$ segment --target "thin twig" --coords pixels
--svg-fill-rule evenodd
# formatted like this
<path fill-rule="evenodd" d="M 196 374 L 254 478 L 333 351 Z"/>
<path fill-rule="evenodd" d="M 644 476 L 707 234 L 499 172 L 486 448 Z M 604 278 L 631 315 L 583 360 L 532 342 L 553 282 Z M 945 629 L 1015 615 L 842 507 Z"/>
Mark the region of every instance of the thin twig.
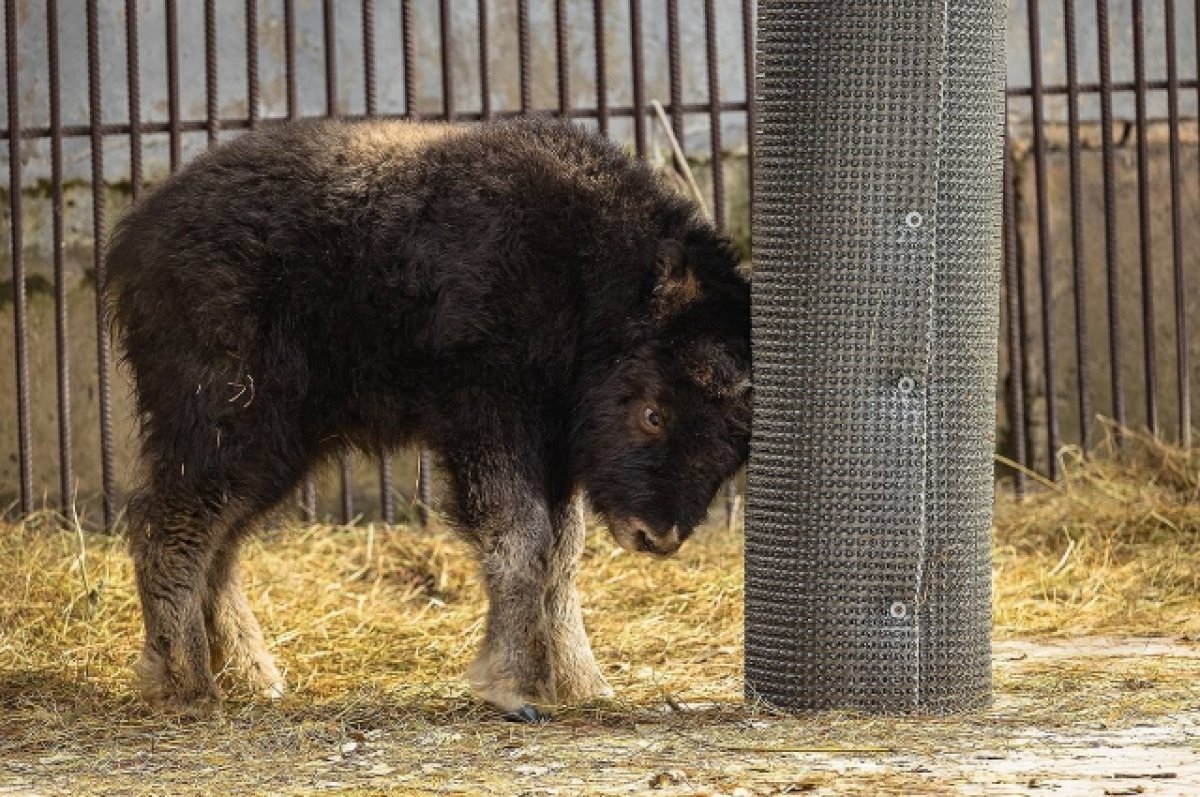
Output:
<path fill-rule="evenodd" d="M 702 193 L 699 188 L 688 162 L 670 124 L 669 120 L 661 103 L 652 99 L 651 104 L 655 111 L 666 135 L 671 144 L 676 163 L 680 164 L 684 176 L 698 204 L 706 217 L 711 220 L 712 216 L 708 209 Z"/>

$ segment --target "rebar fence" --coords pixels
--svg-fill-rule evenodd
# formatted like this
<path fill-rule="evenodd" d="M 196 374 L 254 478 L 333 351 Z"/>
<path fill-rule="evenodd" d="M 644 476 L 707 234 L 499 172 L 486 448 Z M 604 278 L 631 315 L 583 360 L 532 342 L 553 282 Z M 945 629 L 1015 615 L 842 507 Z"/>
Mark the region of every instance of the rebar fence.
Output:
<path fill-rule="evenodd" d="M 693 171 L 713 217 L 747 253 L 754 165 L 754 1 L 748 0 L 74 0 L 5 0 L 5 142 L 7 253 L 10 277 L 0 284 L 0 510 L 18 516 L 43 508 L 77 510 L 111 525 L 133 472 L 135 434 L 127 386 L 114 358 L 98 297 L 105 281 L 101 243 L 113 220 L 147 188 L 196 154 L 247 129 L 302 116 L 473 121 L 536 113 L 569 117 L 611 135 L 645 158 Z M 1094 445 L 1099 414 L 1188 444 L 1195 399 L 1190 388 L 1197 325 L 1186 322 L 1200 302 L 1197 247 L 1196 10 L 1190 4 L 1061 0 L 1011 0 L 1009 19 L 1009 137 L 1005 205 L 1007 243 L 1001 329 L 1000 449 L 1019 465 L 1054 475 L 1063 444 Z M 307 519 L 374 517 L 390 522 L 431 502 L 428 458 L 405 454 L 373 463 L 351 457 L 303 489 L 297 503 Z M 684 163 L 674 156 L 670 136 L 678 140 Z"/>

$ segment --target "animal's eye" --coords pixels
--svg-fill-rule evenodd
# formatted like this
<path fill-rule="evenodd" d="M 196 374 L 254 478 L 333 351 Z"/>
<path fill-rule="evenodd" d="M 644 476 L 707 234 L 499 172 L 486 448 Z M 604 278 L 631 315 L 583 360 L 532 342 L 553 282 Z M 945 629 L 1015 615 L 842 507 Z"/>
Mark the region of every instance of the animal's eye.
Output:
<path fill-rule="evenodd" d="M 640 418 L 640 425 L 644 433 L 651 435 L 657 435 L 662 433 L 663 429 L 663 421 L 660 412 L 652 406 L 647 405 L 642 410 Z"/>

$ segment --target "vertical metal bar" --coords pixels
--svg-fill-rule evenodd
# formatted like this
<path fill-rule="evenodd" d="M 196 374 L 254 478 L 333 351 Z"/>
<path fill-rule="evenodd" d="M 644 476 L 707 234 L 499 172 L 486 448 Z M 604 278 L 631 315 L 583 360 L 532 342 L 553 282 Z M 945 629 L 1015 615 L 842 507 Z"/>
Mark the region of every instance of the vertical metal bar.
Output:
<path fill-rule="evenodd" d="M 532 106 L 530 35 L 528 0 L 518 0 L 517 4 L 518 20 L 518 45 L 520 110 L 523 115 L 531 112 Z"/>
<path fill-rule="evenodd" d="M 1046 176 L 1046 148 L 1044 135 L 1039 8 L 1039 0 L 1027 0 L 1032 115 L 1035 168 L 1035 190 L 1039 249 L 1038 253 L 1042 300 L 1043 363 L 1046 400 L 1048 469 L 1051 479 L 1057 479 L 1059 438 L 1055 400 L 1054 336 L 1053 332 L 1054 320 L 1048 210 L 1048 196 Z"/>
<path fill-rule="evenodd" d="M 325 73 L 326 103 L 326 115 L 331 118 L 335 118 L 339 115 L 338 104 L 337 66 L 335 9 L 333 0 L 324 0 L 323 7 L 323 42 Z"/>
<path fill-rule="evenodd" d="M 447 120 L 451 120 L 456 113 L 452 70 L 453 66 L 452 37 L 452 16 L 449 0 L 440 0 L 439 9 L 440 59 L 442 84 L 443 114 Z"/>
<path fill-rule="evenodd" d="M 1074 309 L 1076 329 L 1077 395 L 1080 430 L 1080 443 L 1085 456 L 1090 447 L 1090 428 L 1091 418 L 1087 370 L 1090 364 L 1087 352 L 1087 319 L 1084 306 L 1085 296 L 1085 270 L 1083 254 L 1083 226 L 1081 148 L 1079 127 L 1075 0 L 1064 0 L 1064 13 L 1067 84 L 1069 153 L 1069 172 L 1071 215 L 1071 242 L 1074 289 Z"/>
<path fill-rule="evenodd" d="M 140 73 L 138 11 L 137 0 L 125 0 L 128 103 L 128 111 L 130 130 L 130 179 L 132 200 L 136 201 L 140 195 L 142 184 L 142 150 L 140 104 Z"/>
<path fill-rule="evenodd" d="M 604 0 L 593 0 L 593 17 L 595 60 L 595 77 L 598 131 L 603 135 L 607 135 L 609 127 L 609 111 L 607 89 L 606 39 L 605 30 L 605 7 Z"/>
<path fill-rule="evenodd" d="M 362 13 L 363 63 L 365 114 L 372 118 L 377 112 L 377 89 L 376 80 L 374 0 L 362 0 Z M 393 496 L 393 479 L 390 455 L 384 451 L 379 458 L 379 480 L 381 516 L 385 524 L 391 525 L 395 523 L 395 508 Z"/>
<path fill-rule="evenodd" d="M 91 145 L 93 212 L 93 261 L 95 287 L 98 388 L 103 496 L 103 514 L 105 527 L 110 529 L 116 514 L 109 376 L 109 344 L 104 309 L 104 295 L 106 284 L 106 268 L 103 255 L 105 235 L 105 208 L 103 142 L 101 131 L 102 117 L 98 11 L 97 0 L 87 0 L 87 24 L 88 98 Z"/>
<path fill-rule="evenodd" d="M 341 523 L 346 526 L 352 521 L 354 514 L 353 477 L 351 459 L 348 454 L 341 454 L 340 459 L 340 473 L 342 486 L 341 507 Z"/>
<path fill-rule="evenodd" d="M 1027 468 L 1024 370 L 1022 308 L 1023 277 L 1018 256 L 1017 220 L 1013 168 L 1008 138 L 1006 134 L 1005 147 L 1003 198 L 1004 232 L 1004 285 L 1009 375 L 1007 397 L 1011 452 L 1014 461 Z M 1027 489 L 1027 477 L 1023 470 L 1017 469 L 1014 473 L 1014 489 L 1019 496 Z"/>
<path fill-rule="evenodd" d="M 64 213 L 60 68 L 57 0 L 47 0 L 46 10 L 49 83 L 51 169 L 51 189 L 53 252 L 52 256 L 55 286 L 55 337 L 57 373 L 56 377 L 60 473 L 60 508 L 65 515 L 74 503 L 74 483 L 72 451 L 68 325 L 68 302 L 64 257 Z M 131 83 L 131 104 L 136 90 Z M 138 181 L 134 180 L 133 184 L 136 195 Z M 132 40 L 136 44 L 136 34 Z"/>
<path fill-rule="evenodd" d="M 298 89 L 296 69 L 296 39 L 295 0 L 284 0 L 284 40 L 287 119 L 295 119 L 298 115 Z M 311 482 L 306 482 L 306 494 L 312 490 Z"/>
<path fill-rule="evenodd" d="M 172 172 L 176 171 L 181 163 L 181 141 L 180 118 L 178 37 L 178 19 L 177 0 L 166 0 L 165 11 L 166 38 L 169 145 L 169 165 Z"/>
<path fill-rule="evenodd" d="M 247 89 L 247 121 L 250 129 L 256 129 L 260 120 L 259 97 L 259 71 L 258 58 L 259 54 L 258 35 L 257 0 L 245 0 L 246 65 Z"/>
<path fill-rule="evenodd" d="M 384 523 L 388 525 L 394 525 L 396 520 L 395 511 L 394 491 L 393 487 L 394 481 L 390 456 L 385 452 L 381 455 L 380 466 L 380 477 L 381 511 Z"/>
<path fill-rule="evenodd" d="M 705 0 L 704 11 L 706 30 L 706 44 L 707 78 L 709 107 L 711 162 L 713 195 L 713 215 L 717 228 L 723 232 L 726 225 L 723 159 L 723 135 L 720 102 L 720 75 L 718 57 L 717 32 L 717 22 L 715 10 L 715 0 Z"/>
<path fill-rule="evenodd" d="M 685 145 L 680 46 L 680 38 L 678 0 L 667 0 L 666 10 L 667 18 L 668 68 L 670 114 L 672 130 L 682 151 Z M 682 171 L 686 165 L 682 163 L 675 163 L 675 169 Z"/>
<path fill-rule="evenodd" d="M 757 121 L 757 105 L 755 93 L 755 27 L 754 0 L 743 0 L 742 6 L 743 12 L 742 24 L 743 32 L 744 71 L 747 125 L 746 123 L 748 188 L 750 216 L 753 217 L 754 205 L 755 148 L 754 143 Z"/>
<path fill-rule="evenodd" d="M 640 157 L 644 157 L 646 150 L 645 97 L 643 52 L 642 15 L 642 0 L 629 0 L 631 47 L 631 63 L 633 86 L 633 103 L 635 143 L 636 154 Z"/>
<path fill-rule="evenodd" d="M 726 225 L 723 159 L 723 135 L 720 105 L 720 92 L 716 18 L 714 0 L 705 0 L 704 7 L 705 35 L 705 57 L 707 69 L 707 87 L 709 107 L 711 174 L 713 194 L 713 218 L 718 230 L 724 233 Z M 736 480 L 726 482 L 725 506 L 726 528 L 732 528 L 734 522 L 738 500 Z"/>
<path fill-rule="evenodd" d="M 1144 13 L 1143 0 L 1132 0 L 1134 43 L 1134 69 L 1137 146 L 1138 208 L 1143 318 L 1144 371 L 1147 417 L 1147 427 L 1151 435 L 1158 435 L 1156 342 L 1155 337 L 1155 309 L 1150 230 L 1149 157 L 1147 147 L 1147 134 Z"/>
<path fill-rule="evenodd" d="M 555 0 L 556 56 L 559 115 L 564 118 L 569 118 L 571 114 L 570 83 L 569 38 L 568 13 L 565 0 Z"/>
<path fill-rule="evenodd" d="M 405 115 L 411 119 L 419 119 L 420 114 L 417 105 L 417 95 L 414 22 L 412 16 L 411 0 L 401 0 L 401 20 L 404 81 Z"/>
<path fill-rule="evenodd" d="M 1110 370 L 1113 420 L 1121 428 L 1126 424 L 1123 378 L 1121 370 L 1120 355 L 1124 343 L 1120 313 L 1120 295 L 1117 242 L 1115 150 L 1113 131 L 1111 60 L 1108 0 L 1096 0 L 1100 89 L 1102 158 L 1103 168 L 1107 307 L 1109 327 Z M 1118 436 L 1118 444 L 1124 439 Z"/>
<path fill-rule="evenodd" d="M 207 143 L 210 148 L 216 145 L 218 141 L 220 128 L 219 111 L 217 43 L 215 1 L 211 0 L 204 0 L 204 29 L 205 61 L 206 123 Z"/>
<path fill-rule="evenodd" d="M 417 502 L 417 515 L 418 523 L 422 526 L 427 526 L 430 518 L 429 510 L 432 505 L 431 466 L 431 457 L 429 451 L 421 450 L 418 463 Z"/>
<path fill-rule="evenodd" d="M 297 67 L 296 69 L 296 33 L 295 0 L 284 0 L 283 8 L 284 28 L 284 59 L 286 110 L 286 115 L 289 120 L 298 119 L 299 111 Z M 307 473 L 302 482 L 300 503 L 304 522 L 313 523 L 317 518 L 317 504 L 315 483 L 312 475 Z"/>
<path fill-rule="evenodd" d="M 417 86 L 415 32 L 411 0 L 401 0 L 401 21 L 404 80 L 405 114 L 409 119 L 416 120 L 421 117 L 417 105 Z M 419 501 L 425 500 L 431 490 L 426 469 L 419 466 L 416 490 Z M 417 515 L 419 524 L 424 527 L 427 523 L 428 517 L 422 506 L 418 505 Z M 422 448 L 418 454 L 418 460 L 421 465 L 426 462 L 429 454 Z"/>
<path fill-rule="evenodd" d="M 20 150 L 20 120 L 19 61 L 17 27 L 17 0 L 6 0 L 5 10 L 6 64 L 6 87 L 7 91 L 11 219 L 10 219 L 14 309 L 16 370 L 20 479 L 20 508 L 24 515 L 33 512 L 33 490 L 32 441 L 29 412 L 29 382 L 27 336 L 27 307 L 23 242 L 22 169 Z"/>
<path fill-rule="evenodd" d="M 374 0 L 363 0 L 362 5 L 363 70 L 364 82 L 364 94 L 365 112 L 367 116 L 374 116 L 377 110 L 376 66 L 375 55 Z"/>
<path fill-rule="evenodd" d="M 485 120 L 490 119 L 492 115 L 490 80 L 489 37 L 489 14 L 487 0 L 478 0 L 478 42 L 480 69 L 481 118 Z"/>
<path fill-rule="evenodd" d="M 1176 34 L 1175 0 L 1164 0 L 1168 94 L 1169 138 L 1169 152 L 1171 184 L 1172 252 L 1173 262 L 1176 347 L 1177 393 L 1179 420 L 1179 444 L 1187 449 L 1191 444 L 1190 375 L 1188 349 L 1188 331 L 1186 315 L 1186 286 L 1182 245 L 1182 218 L 1179 89 Z M 1196 24 L 1200 28 L 1200 18 Z"/>

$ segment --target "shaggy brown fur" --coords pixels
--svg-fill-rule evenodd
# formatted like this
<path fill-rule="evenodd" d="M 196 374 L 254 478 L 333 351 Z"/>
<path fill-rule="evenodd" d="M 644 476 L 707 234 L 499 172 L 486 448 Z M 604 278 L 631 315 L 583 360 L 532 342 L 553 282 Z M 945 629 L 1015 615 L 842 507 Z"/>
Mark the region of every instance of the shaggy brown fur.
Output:
<path fill-rule="evenodd" d="M 250 133 L 198 159 L 142 201 L 122 220 L 108 252 L 109 299 L 139 399 L 145 480 L 129 502 L 130 534 L 147 634 L 140 674 L 151 697 L 187 705 L 219 698 L 218 678 L 233 672 L 267 695 L 284 687 L 236 577 L 238 541 L 318 463 L 351 446 L 375 453 L 418 441 L 438 454 L 452 488 L 452 514 L 478 549 L 491 606 L 482 650 L 469 676 L 481 696 L 505 711 L 536 718 L 533 706 L 608 694 L 583 629 L 575 580 L 583 539 L 580 499 L 585 493 L 624 546 L 663 555 L 673 552 L 702 518 L 718 487 L 746 460 L 749 434 L 749 293 L 729 247 L 688 201 L 606 141 L 577 127 L 544 120 L 465 127 L 305 122 Z"/>

